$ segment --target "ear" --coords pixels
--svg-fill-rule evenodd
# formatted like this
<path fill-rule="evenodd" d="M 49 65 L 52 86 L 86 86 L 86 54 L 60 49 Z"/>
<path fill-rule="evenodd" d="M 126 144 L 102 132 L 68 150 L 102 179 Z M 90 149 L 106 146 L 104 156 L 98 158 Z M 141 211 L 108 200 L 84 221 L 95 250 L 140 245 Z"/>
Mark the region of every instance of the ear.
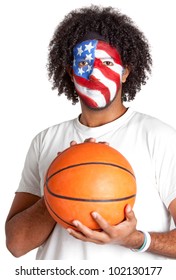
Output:
<path fill-rule="evenodd" d="M 67 72 L 71 78 L 72 82 L 73 80 L 73 68 L 70 66 L 67 67 Z"/>
<path fill-rule="evenodd" d="M 122 83 L 125 83 L 128 76 L 129 76 L 130 72 L 130 71 L 129 67 L 125 67 L 123 70 L 122 79 Z"/>

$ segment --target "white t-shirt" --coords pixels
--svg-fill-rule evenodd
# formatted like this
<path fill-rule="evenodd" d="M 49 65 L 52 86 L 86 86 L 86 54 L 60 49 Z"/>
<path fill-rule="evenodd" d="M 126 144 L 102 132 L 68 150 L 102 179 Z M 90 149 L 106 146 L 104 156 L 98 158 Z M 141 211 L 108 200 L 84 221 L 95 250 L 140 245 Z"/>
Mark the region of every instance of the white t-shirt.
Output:
<path fill-rule="evenodd" d="M 57 153 L 69 147 L 70 141 L 74 140 L 80 143 L 88 138 L 93 137 L 100 141 L 106 141 L 126 157 L 133 169 L 137 180 L 137 193 L 134 210 L 137 220 L 137 229 L 147 231 L 162 232 L 170 230 L 170 222 L 171 218 L 168 209 L 169 204 L 176 196 L 176 131 L 172 128 L 157 119 L 141 113 L 133 111 L 130 107 L 124 115 L 114 121 L 99 127 L 91 128 L 80 123 L 78 118 L 53 126 L 39 133 L 33 140 L 27 155 L 23 172 L 19 187 L 17 192 L 26 192 L 41 196 L 43 195 L 44 178 L 47 170 L 51 162 L 57 155 Z M 118 245 L 99 245 L 88 242 L 83 242 L 74 238 L 67 233 L 67 231 L 57 224 L 47 241 L 39 248 L 36 257 L 37 259 L 82 260 L 117 260 L 130 259 L 134 260 L 151 259 L 163 259 L 164 257 L 159 256 L 149 253 L 137 253 Z"/>

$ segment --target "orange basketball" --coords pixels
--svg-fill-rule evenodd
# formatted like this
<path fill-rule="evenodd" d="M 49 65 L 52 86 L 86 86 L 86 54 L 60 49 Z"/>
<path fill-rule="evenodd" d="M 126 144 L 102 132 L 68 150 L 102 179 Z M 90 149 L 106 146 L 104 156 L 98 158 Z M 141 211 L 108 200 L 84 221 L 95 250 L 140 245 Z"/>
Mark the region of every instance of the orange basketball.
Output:
<path fill-rule="evenodd" d="M 47 208 L 53 218 L 65 228 L 70 227 L 75 228 L 71 221 L 78 220 L 93 230 L 99 230 L 99 226 L 93 219 L 91 215 L 92 211 L 96 211 L 104 217 L 111 225 L 115 225 L 124 220 L 124 208 L 128 203 L 133 207 L 135 201 L 136 189 L 136 182 L 133 170 L 129 163 L 123 155 L 113 148 L 107 145 L 99 143 L 93 143 L 88 142 L 75 145 L 65 150 L 56 157 L 48 169 L 45 180 L 44 191 L 44 197 Z"/>

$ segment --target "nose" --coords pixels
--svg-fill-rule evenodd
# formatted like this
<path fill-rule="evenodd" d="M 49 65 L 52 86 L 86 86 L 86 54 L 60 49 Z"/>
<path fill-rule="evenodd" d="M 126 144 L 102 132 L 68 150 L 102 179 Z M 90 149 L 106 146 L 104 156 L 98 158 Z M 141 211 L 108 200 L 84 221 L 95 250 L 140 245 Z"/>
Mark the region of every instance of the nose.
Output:
<path fill-rule="evenodd" d="M 90 77 L 89 75 L 89 80 L 92 81 L 97 81 L 98 79 L 91 73 Z"/>
<path fill-rule="evenodd" d="M 101 80 L 97 77 L 99 76 L 99 71 L 97 73 L 97 70 L 100 70 L 101 72 L 101 68 L 102 64 L 101 60 L 97 59 L 96 58 L 92 67 L 92 69 L 89 76 L 89 79 L 93 81 L 97 80 L 97 81 Z"/>
<path fill-rule="evenodd" d="M 94 67 L 93 67 L 91 72 L 89 76 L 89 80 L 92 81 L 97 81 L 98 79 L 96 77 L 96 72 L 95 74 L 96 71 Z"/>

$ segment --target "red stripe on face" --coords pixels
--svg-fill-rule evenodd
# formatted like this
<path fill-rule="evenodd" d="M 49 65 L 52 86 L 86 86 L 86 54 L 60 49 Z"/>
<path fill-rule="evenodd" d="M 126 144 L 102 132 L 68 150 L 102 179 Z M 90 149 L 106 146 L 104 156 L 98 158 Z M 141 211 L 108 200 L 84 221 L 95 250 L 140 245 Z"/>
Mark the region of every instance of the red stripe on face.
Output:
<path fill-rule="evenodd" d="M 111 80 L 116 83 L 117 87 L 119 87 L 120 81 L 120 74 L 118 74 L 118 73 L 114 71 L 110 68 L 103 64 L 103 62 L 99 59 L 96 58 L 94 63 L 94 67 L 100 70 L 101 70 L 102 74 L 107 78 L 110 80 Z"/>
<path fill-rule="evenodd" d="M 121 59 L 120 55 L 116 48 L 111 46 L 107 43 L 102 41 L 98 41 L 97 48 L 95 49 L 102 50 L 108 53 L 110 57 L 112 57 L 114 59 L 115 63 L 120 64 L 121 66 L 123 65 Z"/>
<path fill-rule="evenodd" d="M 89 90 L 97 90 L 101 92 L 101 93 L 104 97 L 107 103 L 110 101 L 110 93 L 108 88 L 95 77 L 93 76 L 92 75 L 90 80 L 87 80 L 79 76 L 74 75 L 74 78 L 79 85 L 84 87 L 88 89 Z"/>
<path fill-rule="evenodd" d="M 87 96 L 83 95 L 81 92 L 77 90 L 77 92 L 79 96 L 89 107 L 94 108 L 98 108 L 98 104 L 92 99 Z"/>

